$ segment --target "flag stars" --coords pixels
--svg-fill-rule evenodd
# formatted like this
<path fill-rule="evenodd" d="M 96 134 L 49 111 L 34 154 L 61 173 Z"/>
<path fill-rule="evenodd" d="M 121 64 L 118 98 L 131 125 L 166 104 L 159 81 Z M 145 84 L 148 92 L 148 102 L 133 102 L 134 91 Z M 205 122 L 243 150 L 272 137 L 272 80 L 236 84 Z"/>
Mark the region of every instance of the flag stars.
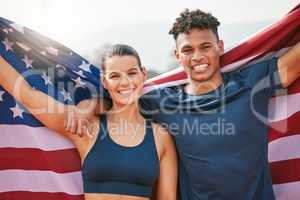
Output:
<path fill-rule="evenodd" d="M 60 93 L 63 95 L 64 99 L 64 101 L 70 100 L 71 102 L 72 100 L 69 92 L 67 92 L 63 87 L 63 89 Z"/>
<path fill-rule="evenodd" d="M 75 88 L 84 87 L 86 86 L 83 86 L 87 84 L 83 82 L 80 77 L 75 78 L 77 79 L 71 79 L 76 83 Z"/>
<path fill-rule="evenodd" d="M 58 50 L 55 48 L 50 46 L 45 49 L 51 54 L 57 56 L 58 54 Z"/>
<path fill-rule="evenodd" d="M 5 91 L 0 90 L 0 102 L 3 102 L 3 96 L 5 93 Z"/>
<path fill-rule="evenodd" d="M 85 62 L 83 59 L 81 66 L 80 64 L 78 67 L 83 70 L 91 73 L 90 68 L 90 64 Z"/>
<path fill-rule="evenodd" d="M 43 78 L 43 79 L 45 83 L 45 85 L 49 85 L 48 84 L 52 85 L 51 78 L 52 77 L 47 76 L 45 72 L 40 76 Z"/>
<path fill-rule="evenodd" d="M 29 58 L 26 54 L 25 56 L 22 60 L 25 62 L 27 70 L 29 68 L 33 68 L 32 64 L 33 62 L 33 60 L 29 59 Z"/>
<path fill-rule="evenodd" d="M 20 108 L 18 104 L 17 103 L 15 107 L 11 107 L 10 109 L 13 113 L 13 118 L 19 117 L 23 118 L 23 115 L 22 115 L 24 111 L 24 110 Z"/>
<path fill-rule="evenodd" d="M 13 51 L 12 47 L 13 43 L 11 42 L 10 42 L 6 37 L 4 41 L 1 42 L 5 45 L 5 47 L 6 51 L 10 51 L 9 50 Z"/>
<path fill-rule="evenodd" d="M 79 72 L 73 71 L 73 72 L 80 76 L 84 78 L 88 78 L 83 74 L 83 71 L 81 70 L 77 71 Z"/>
<path fill-rule="evenodd" d="M 16 42 L 17 45 L 21 47 L 21 48 L 27 52 L 31 50 L 31 48 L 24 44 L 20 42 Z"/>

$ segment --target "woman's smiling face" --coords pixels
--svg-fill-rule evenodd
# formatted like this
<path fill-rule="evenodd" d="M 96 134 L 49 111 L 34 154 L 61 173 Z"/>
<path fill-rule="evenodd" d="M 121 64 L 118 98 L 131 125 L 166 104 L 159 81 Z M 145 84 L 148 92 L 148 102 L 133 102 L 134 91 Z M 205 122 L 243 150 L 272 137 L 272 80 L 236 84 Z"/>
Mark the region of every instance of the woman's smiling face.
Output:
<path fill-rule="evenodd" d="M 109 57 L 105 62 L 105 68 L 102 81 L 104 86 L 108 91 L 111 97 L 114 104 L 125 105 L 131 104 L 137 102 L 139 97 L 142 95 L 143 88 L 143 84 L 146 79 L 146 75 L 145 71 L 138 63 L 137 59 L 133 56 L 128 55 L 122 56 L 114 55 L 116 56 Z"/>

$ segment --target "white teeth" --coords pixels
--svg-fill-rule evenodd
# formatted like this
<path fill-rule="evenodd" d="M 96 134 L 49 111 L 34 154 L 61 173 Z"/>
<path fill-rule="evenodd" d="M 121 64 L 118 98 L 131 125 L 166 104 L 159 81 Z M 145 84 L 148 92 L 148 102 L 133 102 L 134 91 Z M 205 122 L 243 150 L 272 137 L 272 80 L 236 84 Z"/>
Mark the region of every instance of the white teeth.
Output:
<path fill-rule="evenodd" d="M 129 94 L 133 92 L 133 89 L 129 89 L 131 90 L 127 90 L 119 91 L 120 94 Z"/>
<path fill-rule="evenodd" d="M 192 68 L 197 72 L 203 72 L 207 70 L 208 66 L 208 64 L 203 64 L 195 66 Z"/>

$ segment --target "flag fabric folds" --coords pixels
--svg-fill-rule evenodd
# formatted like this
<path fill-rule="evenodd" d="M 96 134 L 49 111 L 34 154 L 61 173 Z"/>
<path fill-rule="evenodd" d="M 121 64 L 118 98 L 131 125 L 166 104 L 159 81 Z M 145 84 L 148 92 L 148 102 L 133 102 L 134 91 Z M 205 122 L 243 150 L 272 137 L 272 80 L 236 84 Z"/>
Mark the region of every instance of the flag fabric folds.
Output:
<path fill-rule="evenodd" d="M 18 102 L 16 102 L 0 85 L 0 133 L 1 137 L 0 142 L 0 199 L 7 200 L 25 199 L 32 200 L 36 199 L 51 200 L 75 200 L 83 199 L 83 191 L 82 186 L 80 161 L 76 150 L 72 144 L 64 138 L 50 130 L 46 128 L 38 121 Z M 102 91 L 99 82 L 99 69 L 89 63 L 83 58 L 71 50 L 58 43 L 39 34 L 27 28 L 2 18 L 0 18 L 0 52 L 2 57 L 19 71 L 34 88 L 50 95 L 57 99 L 57 100 L 66 104 L 75 104 L 80 101 L 93 95 L 98 95 Z"/>
<path fill-rule="evenodd" d="M 80 160 L 76 150 L 72 144 L 60 135 L 46 128 L 29 113 L 20 103 L 15 101 L 0 85 L 0 199 L 11 200 L 21 199 L 26 200 L 76 200 L 83 199 Z M 0 50 L 1 56 L 18 70 L 34 88 L 47 93 L 65 104 L 75 104 L 94 95 L 108 96 L 99 83 L 100 72 L 98 68 L 90 64 L 82 57 L 66 47 L 27 28 L 0 17 Z M 285 93 L 271 99 L 269 105 L 269 119 L 270 123 L 269 144 L 269 160 L 276 199 L 297 199 L 300 195 L 300 99 L 300 80 L 297 80 Z M 282 19 L 227 51 L 222 59 L 222 69 L 224 73 L 244 67 L 251 63 L 281 55 L 300 40 L 300 4 L 286 15 Z M 145 93 L 155 88 L 182 84 L 187 82 L 186 76 L 181 67 L 170 72 L 163 74 L 148 81 L 145 86 Z"/>

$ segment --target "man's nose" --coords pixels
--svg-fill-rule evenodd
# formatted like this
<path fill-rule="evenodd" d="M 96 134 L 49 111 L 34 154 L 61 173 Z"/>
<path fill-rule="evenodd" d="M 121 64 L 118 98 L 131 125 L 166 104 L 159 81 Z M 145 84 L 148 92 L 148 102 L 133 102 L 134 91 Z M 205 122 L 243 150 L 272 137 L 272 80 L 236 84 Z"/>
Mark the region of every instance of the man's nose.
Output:
<path fill-rule="evenodd" d="M 199 51 L 195 51 L 195 52 L 192 56 L 191 60 L 197 62 L 197 61 L 201 61 L 204 57 L 203 53 Z"/>

